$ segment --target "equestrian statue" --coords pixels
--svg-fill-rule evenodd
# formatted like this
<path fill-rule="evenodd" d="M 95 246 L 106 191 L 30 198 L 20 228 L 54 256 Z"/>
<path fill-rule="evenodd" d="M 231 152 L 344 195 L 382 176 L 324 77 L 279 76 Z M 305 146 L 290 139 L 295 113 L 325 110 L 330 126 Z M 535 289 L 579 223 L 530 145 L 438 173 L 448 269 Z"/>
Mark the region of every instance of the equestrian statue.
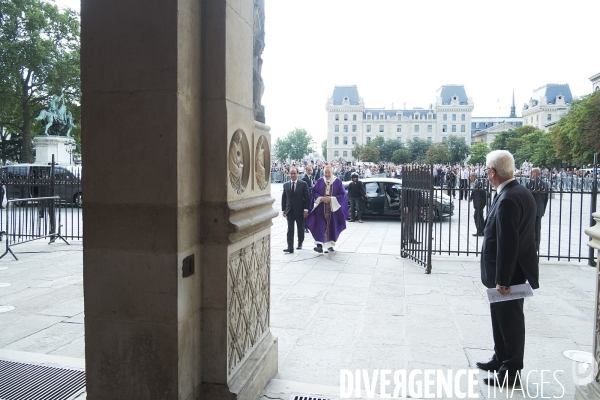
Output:
<path fill-rule="evenodd" d="M 64 96 L 61 90 L 61 96 L 52 95 L 48 108 L 41 110 L 39 114 L 35 119 L 37 121 L 41 121 L 45 128 L 44 135 L 49 135 L 49 134 L 58 136 L 62 133 L 66 131 L 66 137 L 70 137 L 70 133 L 74 125 L 73 118 L 71 112 L 67 111 L 64 100 Z"/>

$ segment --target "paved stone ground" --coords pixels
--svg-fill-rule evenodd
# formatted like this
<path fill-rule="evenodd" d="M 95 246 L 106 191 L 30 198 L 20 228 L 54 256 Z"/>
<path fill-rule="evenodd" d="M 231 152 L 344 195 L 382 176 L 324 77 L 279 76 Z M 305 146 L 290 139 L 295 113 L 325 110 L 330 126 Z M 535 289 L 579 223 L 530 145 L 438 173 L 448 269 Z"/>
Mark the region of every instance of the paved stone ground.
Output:
<path fill-rule="evenodd" d="M 313 252 L 310 237 L 306 238 L 305 249 L 290 255 L 284 255 L 286 224 L 282 216 L 274 220 L 272 235 L 272 251 L 271 320 L 272 330 L 279 338 L 279 372 L 261 397 L 288 399 L 291 394 L 321 394 L 339 398 L 340 369 L 377 369 L 468 369 L 491 355 L 492 344 L 489 308 L 480 282 L 477 258 L 436 258 L 431 275 L 424 275 L 421 267 L 399 258 L 400 223 L 395 220 L 373 220 L 350 224 L 340 239 L 337 253 L 323 255 Z M 9 287 L 0 287 L 0 305 L 14 306 L 15 310 L 0 314 L 0 358 L 11 354 L 13 359 L 27 351 L 29 359 L 64 356 L 71 359 L 84 357 L 82 271 L 82 243 L 73 241 L 71 247 L 60 243 L 51 245 L 39 241 L 14 247 L 20 262 L 6 256 L 0 260 L 0 283 L 11 283 Z M 541 288 L 532 299 L 526 301 L 527 338 L 525 373 L 535 369 L 565 370 L 558 376 L 566 391 L 564 398 L 573 398 L 572 363 L 561 354 L 565 350 L 591 351 L 593 324 L 594 269 L 578 263 L 546 264 L 541 265 Z M 561 388 L 548 376 L 543 396 L 560 396 Z M 532 397 L 541 378 L 533 373 L 529 385 Z M 282 185 L 273 185 L 273 194 L 277 201 L 275 206 L 278 210 Z M 479 374 L 478 392 L 483 398 L 488 396 Z M 523 397 L 520 391 L 514 397 Z"/>

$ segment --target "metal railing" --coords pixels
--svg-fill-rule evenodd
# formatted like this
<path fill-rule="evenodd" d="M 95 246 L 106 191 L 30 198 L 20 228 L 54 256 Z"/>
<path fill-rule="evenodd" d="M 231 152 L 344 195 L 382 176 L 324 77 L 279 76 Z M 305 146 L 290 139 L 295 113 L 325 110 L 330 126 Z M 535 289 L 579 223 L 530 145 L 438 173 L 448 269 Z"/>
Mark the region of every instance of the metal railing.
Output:
<path fill-rule="evenodd" d="M 59 239 L 69 244 L 61 234 L 62 221 L 61 216 L 60 209 L 57 204 L 61 197 L 55 196 L 53 197 L 46 197 L 18 199 L 8 200 L 4 215 L 5 223 L 5 229 L 2 233 L 6 238 L 6 250 L 0 257 L 0 259 L 9 253 L 17 260 L 18 259 L 10 247 L 20 244 L 30 242 L 37 239 L 50 238 L 50 244 Z"/>

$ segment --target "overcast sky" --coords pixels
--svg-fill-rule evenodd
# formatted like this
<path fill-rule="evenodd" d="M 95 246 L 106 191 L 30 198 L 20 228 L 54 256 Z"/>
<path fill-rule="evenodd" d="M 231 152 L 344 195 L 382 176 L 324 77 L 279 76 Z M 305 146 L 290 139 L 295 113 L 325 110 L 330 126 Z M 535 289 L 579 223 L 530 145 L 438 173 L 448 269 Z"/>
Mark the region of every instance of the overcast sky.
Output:
<path fill-rule="evenodd" d="M 600 0 L 545 1 L 525 0 L 484 1 L 478 0 L 428 1 L 380 0 L 266 0 L 266 46 L 263 55 L 264 104 L 267 122 L 275 139 L 298 127 L 304 127 L 319 145 L 326 137 L 326 117 L 325 104 L 335 85 L 358 85 L 359 93 L 369 108 L 382 107 L 427 107 L 435 101 L 435 91 L 443 84 L 464 84 L 468 96 L 472 97 L 475 105 L 473 116 L 507 116 L 510 111 L 512 92 L 514 87 L 518 117 L 534 89 L 547 83 L 568 83 L 574 96 L 585 95 L 593 89 L 588 77 L 600 72 L 600 53 L 598 49 L 598 20 L 600 16 Z M 56 0 L 57 4 L 79 9 L 79 0 Z M 502 108 L 498 111 L 498 99 Z"/>

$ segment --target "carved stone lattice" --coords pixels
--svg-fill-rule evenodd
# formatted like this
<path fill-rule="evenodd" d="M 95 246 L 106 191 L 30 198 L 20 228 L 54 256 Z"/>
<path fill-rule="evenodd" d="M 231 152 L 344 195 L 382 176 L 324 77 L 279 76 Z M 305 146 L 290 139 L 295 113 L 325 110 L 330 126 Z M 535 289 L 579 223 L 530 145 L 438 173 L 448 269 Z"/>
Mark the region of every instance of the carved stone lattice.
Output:
<path fill-rule="evenodd" d="M 270 298 L 270 234 L 261 239 L 231 254 L 228 263 L 228 335 L 227 339 L 228 355 L 228 373 L 232 372 L 249 351 L 269 328 Z"/>

